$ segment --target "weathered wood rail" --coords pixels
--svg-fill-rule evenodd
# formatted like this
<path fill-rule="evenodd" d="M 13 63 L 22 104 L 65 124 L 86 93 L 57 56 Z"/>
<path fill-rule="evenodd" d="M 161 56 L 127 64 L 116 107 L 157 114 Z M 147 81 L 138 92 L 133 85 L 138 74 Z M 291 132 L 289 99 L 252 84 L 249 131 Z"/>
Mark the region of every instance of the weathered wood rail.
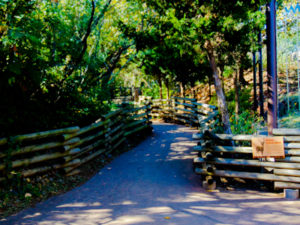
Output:
<path fill-rule="evenodd" d="M 21 175 L 23 177 L 27 177 L 55 170 L 61 171 L 67 175 L 73 175 L 79 172 L 80 166 L 94 159 L 102 154 L 108 154 L 120 147 L 126 140 L 138 132 L 145 129 L 152 130 L 151 123 L 151 102 L 147 102 L 143 106 L 135 107 L 128 105 L 107 114 L 91 125 L 84 127 L 80 127 L 76 126 L 67 128 L 22 135 L 6 138 L 0 138 L 0 182 L 10 178 L 15 174 Z"/>
<path fill-rule="evenodd" d="M 262 135 L 257 136 L 253 135 L 237 135 L 217 134 L 207 131 L 194 135 L 194 138 L 200 140 L 197 147 L 195 145 L 194 150 L 198 152 L 198 157 L 194 159 L 195 172 L 202 175 L 206 183 L 211 184 L 214 182 L 215 177 L 225 177 L 245 179 L 269 181 L 274 183 L 274 189 L 300 189 L 300 129 L 274 129 L 273 134 L 275 136 L 283 136 L 285 145 L 284 144 L 286 158 L 282 159 L 276 159 L 272 158 L 266 159 L 253 159 L 252 154 L 251 139 L 254 137 L 265 137 Z"/>
<path fill-rule="evenodd" d="M 214 127 L 215 119 L 218 115 L 217 107 L 215 106 L 203 103 L 197 102 L 197 99 L 191 98 L 174 97 L 168 100 L 164 99 L 160 99 L 152 100 L 152 110 L 151 115 L 154 117 L 159 117 L 165 119 L 169 121 L 179 122 L 181 123 L 204 128 L 210 128 Z"/>

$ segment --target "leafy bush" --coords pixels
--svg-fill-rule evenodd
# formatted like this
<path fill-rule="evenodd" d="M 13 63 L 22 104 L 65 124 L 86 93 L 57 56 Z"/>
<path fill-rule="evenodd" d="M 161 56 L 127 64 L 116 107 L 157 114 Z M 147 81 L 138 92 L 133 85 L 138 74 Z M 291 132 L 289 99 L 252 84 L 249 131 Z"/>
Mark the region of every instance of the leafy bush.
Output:
<path fill-rule="evenodd" d="M 233 134 L 252 134 L 262 127 L 262 119 L 255 113 L 249 110 L 244 110 L 238 116 L 234 114 L 230 117 L 231 127 Z"/>

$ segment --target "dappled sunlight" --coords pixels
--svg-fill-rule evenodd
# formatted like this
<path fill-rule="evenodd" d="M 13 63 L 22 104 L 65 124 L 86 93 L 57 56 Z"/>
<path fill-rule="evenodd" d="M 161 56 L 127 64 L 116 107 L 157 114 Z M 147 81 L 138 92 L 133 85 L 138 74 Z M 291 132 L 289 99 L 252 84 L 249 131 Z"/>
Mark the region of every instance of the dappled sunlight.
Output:
<path fill-rule="evenodd" d="M 120 205 L 135 205 L 139 203 L 135 202 L 132 202 L 134 201 L 126 200 L 128 201 L 123 201 L 119 203 L 114 203 L 110 204 L 113 206 Z"/>
<path fill-rule="evenodd" d="M 106 223 L 103 224 L 106 225 L 122 225 L 137 224 L 141 224 L 149 222 L 154 222 L 154 221 L 151 217 L 144 215 L 131 215 L 129 216 L 122 216 L 117 218 L 113 221 Z"/>
<path fill-rule="evenodd" d="M 149 214 L 147 215 L 156 214 L 171 214 L 176 212 L 176 211 L 169 207 L 163 206 L 159 207 L 152 207 L 146 208 L 142 210 L 143 214 Z"/>
<path fill-rule="evenodd" d="M 27 219 L 41 216 L 42 214 L 38 212 L 39 213 L 30 214 L 25 216 L 24 219 Z"/>
<path fill-rule="evenodd" d="M 207 202 L 217 201 L 218 199 L 212 195 L 211 194 L 194 192 L 192 193 L 188 193 L 180 195 L 174 195 L 170 194 L 167 198 L 159 198 L 156 200 L 165 204 L 170 203 L 187 203 L 200 202 L 204 202 L 209 201 Z"/>
<path fill-rule="evenodd" d="M 280 212 L 275 212 L 267 213 L 263 211 L 263 208 L 261 213 L 254 214 L 253 221 L 257 221 L 259 223 L 266 223 L 279 224 L 283 222 L 281 221 L 286 221 L 286 224 L 299 224 L 300 219 L 299 210 L 298 211 L 298 215 L 294 215 L 293 220 L 289 219 L 291 218 L 290 215 Z"/>
<path fill-rule="evenodd" d="M 215 213 L 232 214 L 232 215 L 238 213 L 242 211 L 241 209 L 235 207 L 231 207 L 231 205 L 229 204 L 217 204 L 219 205 L 209 206 L 195 206 L 190 208 L 193 210 L 197 210 L 204 211 L 202 210 L 209 211 L 213 211 L 211 212 L 212 214 Z"/>
<path fill-rule="evenodd" d="M 93 203 L 79 203 L 65 204 L 57 206 L 57 208 L 66 208 L 70 207 L 68 208 L 72 207 L 72 208 L 76 207 L 80 207 L 95 206 L 100 206 L 101 204 L 100 202 L 97 202 Z"/>
<path fill-rule="evenodd" d="M 260 193 L 257 191 L 252 192 L 248 193 L 244 191 L 239 191 L 241 192 L 236 191 L 232 192 L 221 192 L 219 193 L 217 192 L 213 194 L 223 200 L 237 200 L 244 199 L 242 200 L 260 199 L 272 199 L 281 198 L 282 196 L 282 194 L 272 193 Z"/>
<path fill-rule="evenodd" d="M 189 142 L 185 141 L 187 142 L 178 142 L 172 143 L 170 147 L 170 151 L 167 158 L 167 161 L 174 160 L 182 160 L 193 159 L 194 157 L 194 155 L 192 154 L 187 154 L 192 148 L 196 144 Z"/>
<path fill-rule="evenodd" d="M 85 224 L 83 225 L 101 224 L 106 223 L 112 220 L 111 216 L 112 216 L 113 209 L 89 209 L 85 210 L 65 211 L 60 211 L 53 219 L 49 220 L 47 220 L 47 219 L 42 222 L 37 223 L 40 225 L 50 225 L 57 224 L 61 225 L 68 224 Z"/>

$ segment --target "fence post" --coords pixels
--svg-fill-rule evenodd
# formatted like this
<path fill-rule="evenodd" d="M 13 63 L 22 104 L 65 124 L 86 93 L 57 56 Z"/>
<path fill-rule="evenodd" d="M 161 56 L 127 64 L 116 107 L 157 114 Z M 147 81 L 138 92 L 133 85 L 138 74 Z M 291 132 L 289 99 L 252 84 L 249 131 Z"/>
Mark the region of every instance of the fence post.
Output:
<path fill-rule="evenodd" d="M 197 101 L 197 99 L 193 99 L 191 102 L 192 106 L 193 105 L 192 109 L 193 113 L 191 114 L 190 121 L 191 126 L 193 126 L 194 122 L 194 120 L 198 118 L 197 116 L 198 112 L 197 109 L 197 105 L 195 104 Z"/>
<path fill-rule="evenodd" d="M 112 148 L 111 141 L 111 121 L 108 122 L 108 123 L 104 125 L 105 133 L 104 135 L 105 139 L 105 143 L 104 145 L 106 150 L 106 154 L 109 154 L 110 153 Z M 106 121 L 106 118 L 105 119 Z"/>
<path fill-rule="evenodd" d="M 144 104 L 147 106 L 146 112 L 147 114 L 146 116 L 147 122 L 146 122 L 149 127 L 151 127 L 151 123 L 150 119 L 151 121 L 151 117 L 150 113 L 151 115 L 152 106 L 152 102 L 153 101 L 149 100 Z"/>
<path fill-rule="evenodd" d="M 177 115 L 176 116 L 177 111 L 176 107 L 177 108 L 176 98 L 175 97 L 171 98 L 173 99 L 173 119 L 172 117 L 173 121 L 176 121 Z"/>

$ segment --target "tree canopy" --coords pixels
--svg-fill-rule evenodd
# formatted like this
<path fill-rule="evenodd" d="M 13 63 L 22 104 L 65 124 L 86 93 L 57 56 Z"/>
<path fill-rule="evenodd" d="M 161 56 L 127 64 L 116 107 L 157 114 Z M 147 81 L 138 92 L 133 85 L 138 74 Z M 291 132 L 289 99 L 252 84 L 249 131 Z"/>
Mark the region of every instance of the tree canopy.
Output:
<path fill-rule="evenodd" d="M 144 87 L 159 85 L 161 98 L 163 84 L 168 88 L 179 89 L 175 87 L 193 87 L 196 82 L 204 82 L 208 76 L 213 78 L 218 99 L 218 103 L 226 131 L 230 134 L 230 124 L 226 101 L 220 78 L 223 76 L 224 68 L 229 67 L 243 71 L 248 65 L 248 53 L 257 47 L 257 35 L 264 23 L 264 16 L 258 9 L 267 1 L 230 1 L 220 0 L 208 1 L 122 0 L 90 0 L 86 1 L 56 0 L 49 1 L 39 0 L 30 1 L 24 0 L 5 0 L 0 3 L 0 91 L 1 100 L 0 124 L 6 134 L 17 132 L 22 127 L 24 132 L 34 129 L 54 128 L 74 124 L 86 124 L 113 106 L 109 103 L 120 91 L 120 87 L 130 80 L 139 80 L 139 84 L 148 83 Z M 128 79 L 133 76 L 137 78 Z"/>

